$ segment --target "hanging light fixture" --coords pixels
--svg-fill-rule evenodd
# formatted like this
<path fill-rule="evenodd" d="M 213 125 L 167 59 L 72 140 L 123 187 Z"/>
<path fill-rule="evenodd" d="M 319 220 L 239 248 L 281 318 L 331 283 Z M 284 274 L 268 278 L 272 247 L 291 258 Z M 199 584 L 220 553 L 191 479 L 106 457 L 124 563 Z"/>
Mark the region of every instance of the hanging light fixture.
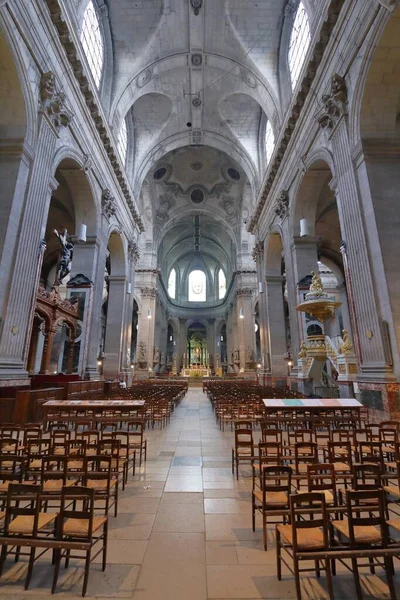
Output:
<path fill-rule="evenodd" d="M 147 318 L 150 319 L 152 318 L 152 312 L 150 308 L 148 309 Z"/>
<path fill-rule="evenodd" d="M 309 234 L 309 224 L 307 219 L 305 218 L 304 218 L 300 220 L 300 236 L 303 237 L 308 236 Z"/>
<path fill-rule="evenodd" d="M 243 308 L 240 308 L 239 317 L 240 319 L 244 319 L 244 315 Z"/>
<path fill-rule="evenodd" d="M 77 241 L 81 243 L 86 243 L 87 225 L 82 223 L 79 227 L 77 237 Z"/>

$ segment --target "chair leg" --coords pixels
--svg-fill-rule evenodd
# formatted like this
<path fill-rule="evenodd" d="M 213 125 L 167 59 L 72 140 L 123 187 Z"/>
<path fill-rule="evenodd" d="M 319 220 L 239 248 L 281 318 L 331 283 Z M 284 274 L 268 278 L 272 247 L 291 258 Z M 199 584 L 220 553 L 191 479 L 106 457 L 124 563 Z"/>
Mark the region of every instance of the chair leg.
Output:
<path fill-rule="evenodd" d="M 255 532 L 255 497 L 253 492 L 252 495 L 252 531 Z"/>
<path fill-rule="evenodd" d="M 3 545 L 2 548 L 0 558 L 0 577 L 2 573 L 3 572 L 4 564 L 6 559 L 7 553 L 7 545 Z"/>
<path fill-rule="evenodd" d="M 56 589 L 58 578 L 60 568 L 61 558 L 62 556 L 61 549 L 56 549 L 55 552 L 55 563 L 53 579 L 52 588 L 51 593 L 54 594 Z"/>
<path fill-rule="evenodd" d="M 332 579 L 332 575 L 330 565 L 330 560 L 326 558 L 325 562 L 326 576 L 328 592 L 330 600 L 334 600 L 333 584 Z"/>
<path fill-rule="evenodd" d="M 267 551 L 268 541 L 267 522 L 267 517 L 263 509 L 262 513 L 263 525 L 263 534 L 264 550 Z"/>
<path fill-rule="evenodd" d="M 31 580 L 33 569 L 35 558 L 35 551 L 36 551 L 35 547 L 32 547 L 30 551 L 30 555 L 29 559 L 28 570 L 26 579 L 25 584 L 25 590 L 27 590 L 29 586 Z"/>
<path fill-rule="evenodd" d="M 394 570 L 393 565 L 393 558 L 391 557 L 385 557 L 384 560 L 385 567 L 387 580 L 390 593 L 390 596 L 391 600 L 397 600 L 394 582 L 393 579 Z"/>
<path fill-rule="evenodd" d="M 277 577 L 280 582 L 281 580 L 281 538 L 280 533 L 277 527 L 276 528 L 276 555 L 277 573 Z"/>
<path fill-rule="evenodd" d="M 301 600 L 301 588 L 300 577 L 298 561 L 296 557 L 294 555 L 293 559 L 294 565 L 294 571 L 296 590 L 297 600 Z"/>
<path fill-rule="evenodd" d="M 102 563 L 102 570 L 105 571 L 106 567 L 107 549 L 108 529 L 108 522 L 106 522 L 104 526 L 104 531 L 103 529 L 104 535 L 103 544 Z"/>
<path fill-rule="evenodd" d="M 91 558 L 91 552 L 89 549 L 86 554 L 85 567 L 84 581 L 83 583 L 82 596 L 85 596 L 87 588 L 88 583 L 89 573 Z"/>
<path fill-rule="evenodd" d="M 234 466 L 235 454 L 234 449 L 232 449 L 232 474 L 234 474 Z"/>
<path fill-rule="evenodd" d="M 362 600 L 363 597 L 362 592 L 359 575 L 358 565 L 357 563 L 357 559 L 353 559 L 351 560 L 352 564 L 352 568 L 357 598 L 358 600 Z"/>

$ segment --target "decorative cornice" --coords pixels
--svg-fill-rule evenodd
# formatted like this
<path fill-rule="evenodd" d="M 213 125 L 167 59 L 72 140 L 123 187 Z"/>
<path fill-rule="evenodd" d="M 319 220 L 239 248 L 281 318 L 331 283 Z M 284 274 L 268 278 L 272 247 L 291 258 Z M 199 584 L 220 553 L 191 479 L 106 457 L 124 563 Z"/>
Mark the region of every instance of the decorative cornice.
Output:
<path fill-rule="evenodd" d="M 146 287 L 142 288 L 140 288 L 141 296 L 144 298 L 156 298 L 157 296 L 157 292 L 156 288 Z"/>
<path fill-rule="evenodd" d="M 289 213 L 289 195 L 287 190 L 282 190 L 279 195 L 276 201 L 275 208 L 274 210 L 276 215 L 283 221 Z"/>
<path fill-rule="evenodd" d="M 327 128 L 332 129 L 341 117 L 346 114 L 347 92 L 345 81 L 345 79 L 336 73 L 331 77 L 331 89 L 329 94 L 324 94 L 322 97 L 323 107 L 316 115 L 318 122 L 322 128 Z"/>
<path fill-rule="evenodd" d="M 109 219 L 114 216 L 115 216 L 117 207 L 115 199 L 112 195 L 109 189 L 103 189 L 101 199 L 102 213 Z"/>
<path fill-rule="evenodd" d="M 307 66 L 307 70 L 296 98 L 296 102 L 288 116 L 286 122 L 286 126 L 279 144 L 274 153 L 274 157 L 268 170 L 268 177 L 263 187 L 260 192 L 255 211 L 249 223 L 248 231 L 254 233 L 274 182 L 289 143 L 304 105 L 308 96 L 318 68 L 322 60 L 323 55 L 339 16 L 344 0 L 331 0 L 328 10 L 326 20 L 321 27 L 319 39 L 315 45 L 312 57 Z"/>
<path fill-rule="evenodd" d="M 255 244 L 255 245 L 251 254 L 254 261 L 257 265 L 261 261 L 263 256 L 264 250 L 264 241 L 260 241 Z"/>
<path fill-rule="evenodd" d="M 138 245 L 135 241 L 130 241 L 128 244 L 128 254 L 133 263 L 136 264 L 140 258 L 140 251 Z"/>
<path fill-rule="evenodd" d="M 55 76 L 53 72 L 49 71 L 49 72 L 42 74 L 40 82 L 40 111 L 48 120 L 56 132 L 58 133 L 62 127 L 68 127 L 74 116 L 73 112 L 66 107 L 66 98 L 65 94 L 57 89 Z"/>
<path fill-rule="evenodd" d="M 238 297 L 251 297 L 253 293 L 253 289 L 251 288 L 243 288 L 236 290 L 235 296 Z"/>
<path fill-rule="evenodd" d="M 120 165 L 117 151 L 112 147 L 108 132 L 107 124 L 101 114 L 94 95 L 90 87 L 90 83 L 84 72 L 84 66 L 79 57 L 79 52 L 74 42 L 67 23 L 63 18 L 61 6 L 59 0 L 45 0 L 49 9 L 52 21 L 57 29 L 61 42 L 64 47 L 73 72 L 77 80 L 84 97 L 89 110 L 120 186 L 122 192 L 127 202 L 130 211 L 134 220 L 137 225 L 140 232 L 144 232 L 144 227 L 143 222 L 135 207 L 133 199 L 124 175 Z"/>

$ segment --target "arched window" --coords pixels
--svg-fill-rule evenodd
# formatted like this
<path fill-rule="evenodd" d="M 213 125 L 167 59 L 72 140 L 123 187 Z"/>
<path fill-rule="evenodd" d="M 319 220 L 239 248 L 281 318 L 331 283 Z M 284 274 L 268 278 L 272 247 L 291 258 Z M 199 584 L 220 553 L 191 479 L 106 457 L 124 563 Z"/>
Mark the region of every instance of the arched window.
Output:
<path fill-rule="evenodd" d="M 266 125 L 265 136 L 265 144 L 266 164 L 268 165 L 271 159 L 274 150 L 275 144 L 275 139 L 272 127 L 270 120 L 268 120 Z"/>
<path fill-rule="evenodd" d="M 126 120 L 124 119 L 123 118 L 118 135 L 117 144 L 118 151 L 120 155 L 122 161 L 125 166 L 127 151 L 127 146 L 128 142 L 127 135 L 127 131 Z"/>
<path fill-rule="evenodd" d="M 169 276 L 168 283 L 168 293 L 171 298 L 174 299 L 176 298 L 176 270 L 172 269 Z"/>
<path fill-rule="evenodd" d="M 202 302 L 206 301 L 206 276 L 204 272 L 199 270 L 194 270 L 189 274 L 188 285 L 188 300 L 195 302 Z"/>
<path fill-rule="evenodd" d="M 103 41 L 98 18 L 92 0 L 90 0 L 85 11 L 83 19 L 81 38 L 81 43 L 84 51 L 94 80 L 97 87 L 99 89 L 102 74 L 104 58 L 104 48 Z"/>
<path fill-rule="evenodd" d="M 226 293 L 226 278 L 223 269 L 220 269 L 218 275 L 219 296 L 219 299 L 223 299 L 225 297 Z"/>
<path fill-rule="evenodd" d="M 293 27 L 290 40 L 288 57 L 289 67 L 291 77 L 292 89 L 294 89 L 297 83 L 310 42 L 310 32 L 308 18 L 306 11 L 302 2 L 300 0 L 294 20 Z"/>

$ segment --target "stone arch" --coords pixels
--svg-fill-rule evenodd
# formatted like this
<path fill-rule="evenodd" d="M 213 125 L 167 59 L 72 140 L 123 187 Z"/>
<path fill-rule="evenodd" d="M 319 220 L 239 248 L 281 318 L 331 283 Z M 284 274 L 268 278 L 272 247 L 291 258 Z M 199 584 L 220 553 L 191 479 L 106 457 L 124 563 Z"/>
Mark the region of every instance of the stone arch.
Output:
<path fill-rule="evenodd" d="M 282 276 L 282 254 L 284 247 L 282 232 L 277 229 L 271 233 L 265 242 L 265 256 L 266 274 L 271 275 Z"/>
<path fill-rule="evenodd" d="M 111 276 L 120 276 L 125 277 L 127 273 L 127 260 L 124 242 L 121 235 L 115 227 L 112 227 L 110 232 L 108 244 L 108 248 L 110 253 Z"/>

